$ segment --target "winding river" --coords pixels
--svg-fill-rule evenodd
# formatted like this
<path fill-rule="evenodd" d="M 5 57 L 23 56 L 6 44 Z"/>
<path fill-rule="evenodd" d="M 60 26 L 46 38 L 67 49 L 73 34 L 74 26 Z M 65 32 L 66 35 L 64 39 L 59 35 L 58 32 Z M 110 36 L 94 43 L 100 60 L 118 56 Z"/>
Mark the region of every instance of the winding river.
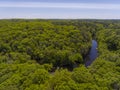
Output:
<path fill-rule="evenodd" d="M 98 45 L 96 40 L 92 40 L 92 46 L 88 55 L 86 58 L 85 66 L 87 67 L 91 65 L 93 61 L 97 58 L 98 54 L 97 47 Z"/>

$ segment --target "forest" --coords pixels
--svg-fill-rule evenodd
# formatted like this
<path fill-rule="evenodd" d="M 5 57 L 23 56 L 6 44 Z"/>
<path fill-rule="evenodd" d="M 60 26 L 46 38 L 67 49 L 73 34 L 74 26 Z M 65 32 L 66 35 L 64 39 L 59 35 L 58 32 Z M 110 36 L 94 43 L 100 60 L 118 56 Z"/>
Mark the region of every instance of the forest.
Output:
<path fill-rule="evenodd" d="M 33 19 L 4 19 L 0 21 L 0 90 L 120 90 L 120 20 L 89 20 L 85 19 L 75 20 L 68 20 L 60 19 L 62 20 L 53 19 L 55 20 Z M 92 41 L 93 39 L 97 41 L 98 45 L 97 50 L 98 50 L 98 54 L 97 58 L 93 61 L 91 65 L 87 67 L 85 65 L 86 60 L 85 59 L 89 52 L 92 46 Z M 77 67 L 74 66 L 77 65 Z"/>

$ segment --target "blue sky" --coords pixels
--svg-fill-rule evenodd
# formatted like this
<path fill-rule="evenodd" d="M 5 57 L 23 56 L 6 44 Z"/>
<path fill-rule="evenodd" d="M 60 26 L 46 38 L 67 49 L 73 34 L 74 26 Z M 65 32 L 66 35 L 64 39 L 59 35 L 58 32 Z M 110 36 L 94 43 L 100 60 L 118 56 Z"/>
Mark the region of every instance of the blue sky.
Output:
<path fill-rule="evenodd" d="M 0 0 L 0 19 L 3 19 L 8 18 L 6 19 L 13 18 L 40 18 L 51 19 L 55 18 L 62 19 L 120 19 L 120 0 Z"/>

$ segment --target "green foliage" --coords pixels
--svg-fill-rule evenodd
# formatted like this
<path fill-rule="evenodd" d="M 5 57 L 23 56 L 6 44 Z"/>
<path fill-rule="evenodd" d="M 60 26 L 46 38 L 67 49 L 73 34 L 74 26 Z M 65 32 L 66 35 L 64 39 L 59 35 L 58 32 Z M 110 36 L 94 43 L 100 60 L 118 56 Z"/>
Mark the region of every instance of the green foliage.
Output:
<path fill-rule="evenodd" d="M 78 68 L 75 68 L 73 72 L 72 77 L 77 83 L 92 83 L 93 82 L 93 78 L 91 73 L 90 73 L 88 69 L 83 66 L 82 66 Z"/>
<path fill-rule="evenodd" d="M 2 20 L 4 21 L 0 21 L 1 28 L 0 29 L 0 43 L 1 41 L 0 48 L 1 58 L 6 58 L 10 59 L 5 61 L 3 60 L 1 60 L 1 62 L 12 63 L 17 62 L 15 61 L 19 58 L 11 58 L 9 57 L 9 53 L 11 57 L 12 56 L 11 53 L 17 54 L 21 54 L 19 57 L 21 61 L 20 63 L 22 62 L 26 62 L 27 61 L 22 61 L 23 59 L 21 58 L 28 60 L 28 59 L 24 57 L 30 57 L 30 59 L 35 60 L 41 64 L 46 63 L 52 63 L 54 67 L 55 66 L 73 65 L 75 62 L 83 63 L 83 62 L 82 58 L 88 53 L 89 49 L 91 46 L 91 33 L 85 30 L 86 31 L 81 30 L 73 25 L 74 24 L 66 25 L 56 25 L 52 23 L 55 21 L 49 21 L 25 20 Z M 72 55 L 76 55 L 78 58 L 73 57 L 73 61 L 71 57 L 70 56 Z M 21 56 L 21 55 L 25 55 L 26 56 Z M 69 60 L 68 56 L 69 57 L 71 58 Z M 1 23 L 4 22 L 4 24 Z M 16 57 L 18 55 L 14 56 Z M 17 61 L 18 63 L 20 62 L 18 61 Z"/>
<path fill-rule="evenodd" d="M 120 88 L 120 29 L 119 31 L 120 25 L 120 21 L 110 20 L 105 20 L 107 21 L 101 20 L 21 20 L 14 19 L 12 20 L 0 20 L 0 90 L 119 90 Z M 92 39 L 96 39 L 98 43 L 98 56 L 96 60 L 89 67 L 85 67 L 84 64 L 85 63 L 84 59 L 88 53 L 91 47 L 91 43 Z M 73 68 L 77 64 L 79 64 L 79 67 L 74 68 L 73 71 L 69 71 L 66 69 L 61 69 L 67 67 Z"/>

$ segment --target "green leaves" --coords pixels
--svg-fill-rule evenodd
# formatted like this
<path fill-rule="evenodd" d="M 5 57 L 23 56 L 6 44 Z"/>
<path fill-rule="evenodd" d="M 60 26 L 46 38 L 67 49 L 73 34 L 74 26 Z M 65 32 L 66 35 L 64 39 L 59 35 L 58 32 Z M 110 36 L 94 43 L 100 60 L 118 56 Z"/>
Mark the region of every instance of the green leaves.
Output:
<path fill-rule="evenodd" d="M 112 89 L 119 90 L 120 88 L 120 32 L 119 28 L 120 26 L 120 22 L 116 21 L 88 20 L 0 20 L 0 90 L 114 90 Z M 97 58 L 92 64 L 92 65 L 86 68 L 84 65 L 84 59 L 88 52 L 91 46 L 91 42 L 92 38 L 96 39 L 98 43 L 98 51 L 99 56 Z M 60 69 L 66 67 L 72 69 L 76 65 L 80 64 L 80 66 L 76 68 L 71 71 L 66 70 L 68 69 Z M 53 69 L 57 68 L 57 70 Z"/>
<path fill-rule="evenodd" d="M 92 83 L 93 81 L 93 76 L 92 75 L 86 67 L 82 66 L 78 67 L 80 68 L 75 68 L 72 75 L 73 80 L 74 80 L 78 83 Z"/>

